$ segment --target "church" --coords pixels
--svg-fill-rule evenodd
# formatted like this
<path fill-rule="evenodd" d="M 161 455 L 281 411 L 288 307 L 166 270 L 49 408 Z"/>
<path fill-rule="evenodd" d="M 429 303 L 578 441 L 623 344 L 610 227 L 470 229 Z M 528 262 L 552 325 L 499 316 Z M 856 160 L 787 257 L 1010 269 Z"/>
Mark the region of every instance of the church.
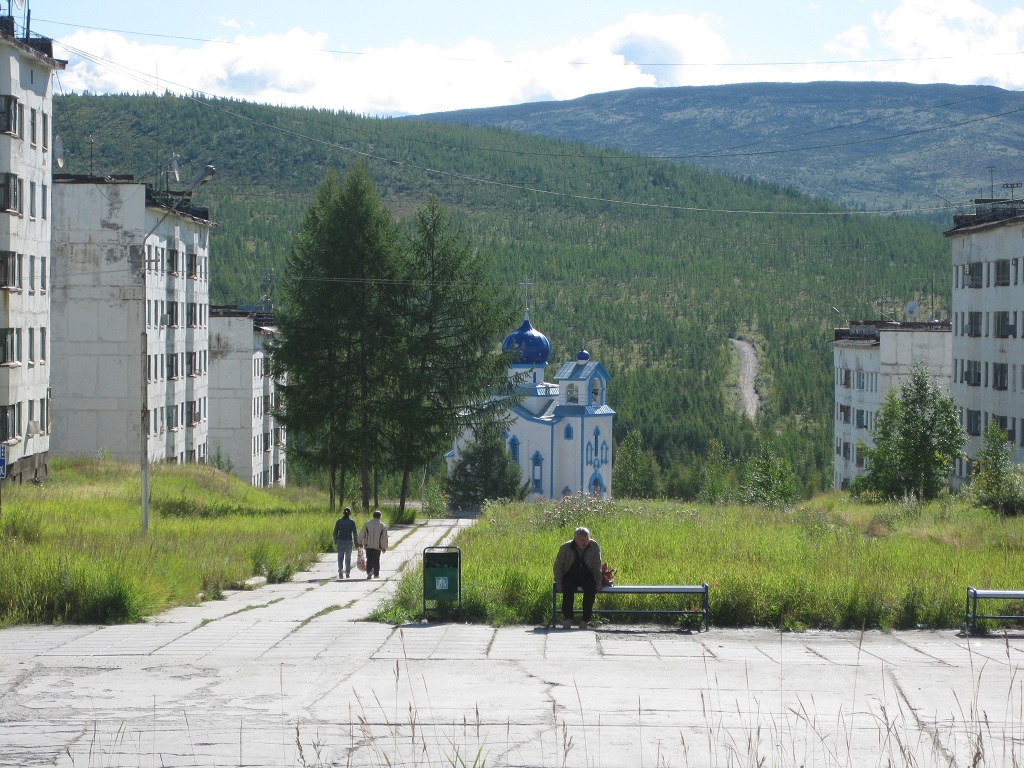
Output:
<path fill-rule="evenodd" d="M 502 351 L 514 353 L 508 371 L 509 379 L 518 381 L 517 392 L 523 399 L 514 407 L 513 418 L 504 435 L 507 449 L 520 468 L 524 482 L 529 481 L 530 499 L 551 499 L 581 494 L 604 499 L 611 498 L 612 426 L 615 413 L 606 403 L 606 391 L 610 376 L 600 362 L 592 361 L 586 349 L 581 349 L 574 361 L 564 363 L 555 374 L 553 383 L 544 380 L 551 346 L 547 337 L 532 326 L 527 305 L 522 325 L 503 339 Z M 461 437 L 446 457 L 449 473 L 461 457 Z"/>

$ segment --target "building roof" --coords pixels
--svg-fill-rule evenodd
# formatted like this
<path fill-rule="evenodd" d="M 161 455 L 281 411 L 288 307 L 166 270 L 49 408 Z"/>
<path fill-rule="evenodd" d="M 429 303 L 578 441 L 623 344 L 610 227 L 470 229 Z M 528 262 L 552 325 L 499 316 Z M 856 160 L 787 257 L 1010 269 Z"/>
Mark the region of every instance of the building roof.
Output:
<path fill-rule="evenodd" d="M 564 363 L 559 369 L 554 378 L 556 382 L 565 380 L 570 381 L 579 381 L 588 380 L 595 375 L 600 376 L 606 380 L 610 380 L 610 376 L 600 362 L 589 360 L 589 358 L 584 360 L 577 359 L 576 361 L 568 362 Z"/>
<path fill-rule="evenodd" d="M 975 210 L 972 214 L 962 213 L 953 217 L 954 224 L 953 228 L 943 233 L 947 237 L 958 236 L 978 231 L 999 227 L 1024 223 L 1024 200 L 1014 199 L 980 198 L 974 200 Z"/>
<path fill-rule="evenodd" d="M 0 16 L 0 39 L 9 44 L 13 45 L 25 53 L 30 55 L 49 67 L 56 70 L 66 70 L 67 61 L 54 58 L 53 53 L 53 42 L 50 38 L 38 36 L 34 37 L 27 33 L 23 38 L 16 35 L 15 20 L 12 15 Z"/>

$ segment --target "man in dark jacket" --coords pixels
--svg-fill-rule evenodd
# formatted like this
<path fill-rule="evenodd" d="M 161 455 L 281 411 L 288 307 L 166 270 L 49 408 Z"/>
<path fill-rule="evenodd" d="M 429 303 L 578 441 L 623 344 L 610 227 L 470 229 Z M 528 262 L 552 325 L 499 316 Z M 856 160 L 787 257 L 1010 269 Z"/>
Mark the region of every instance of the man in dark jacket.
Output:
<path fill-rule="evenodd" d="M 574 608 L 574 597 L 578 587 L 583 590 L 582 615 L 579 626 L 582 630 L 587 628 L 591 619 L 596 593 L 603 590 L 601 567 L 602 560 L 598 543 L 590 538 L 589 530 L 583 526 L 575 530 L 573 539 L 561 545 L 555 559 L 553 571 L 556 591 L 562 593 L 563 628 L 568 629 L 572 627 Z"/>
<path fill-rule="evenodd" d="M 351 554 L 357 532 L 356 524 L 351 518 L 351 509 L 346 507 L 343 512 L 343 516 L 336 521 L 333 536 L 337 548 L 338 558 L 338 575 L 339 579 L 343 578 L 342 574 L 349 578 L 351 569 Z"/>

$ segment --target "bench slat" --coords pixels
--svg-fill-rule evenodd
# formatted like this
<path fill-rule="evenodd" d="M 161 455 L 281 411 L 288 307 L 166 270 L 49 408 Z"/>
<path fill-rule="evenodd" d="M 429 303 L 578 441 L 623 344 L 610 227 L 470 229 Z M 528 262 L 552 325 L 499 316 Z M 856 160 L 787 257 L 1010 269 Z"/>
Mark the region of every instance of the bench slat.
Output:
<path fill-rule="evenodd" d="M 978 613 L 977 600 L 1024 600 L 1024 590 L 1011 590 L 979 589 L 969 586 L 967 590 L 967 601 L 965 619 L 965 630 L 970 633 L 975 633 L 977 619 L 990 619 L 1024 621 L 1024 616 L 1018 616 L 991 614 L 987 615 Z"/>
<path fill-rule="evenodd" d="M 593 612 L 609 614 L 633 614 L 696 615 L 702 616 L 705 630 L 709 629 L 710 622 L 709 609 L 709 591 L 707 583 L 699 585 L 616 585 L 604 587 L 598 594 L 691 594 L 700 596 L 700 608 L 688 610 L 675 610 L 671 609 L 661 610 L 627 610 L 603 609 L 595 605 Z M 557 593 L 553 583 L 552 592 L 552 627 L 557 623 Z M 577 593 L 583 592 L 581 588 L 577 588 Z"/>

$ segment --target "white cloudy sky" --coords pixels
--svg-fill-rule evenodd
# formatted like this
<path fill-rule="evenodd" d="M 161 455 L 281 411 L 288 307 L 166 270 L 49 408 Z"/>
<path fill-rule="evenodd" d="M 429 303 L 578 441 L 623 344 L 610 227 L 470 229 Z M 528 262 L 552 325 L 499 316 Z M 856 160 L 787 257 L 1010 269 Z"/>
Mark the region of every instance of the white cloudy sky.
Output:
<path fill-rule="evenodd" d="M 343 109 L 361 114 L 398 115 L 576 97 L 590 93 L 644 86 L 700 85 L 755 81 L 880 80 L 925 83 L 990 84 L 1017 91 L 1024 86 L 1024 8 L 1009 0 L 742 0 L 716 4 L 679 0 L 525 0 L 512 4 L 489 3 L 485 0 L 452 0 L 448 2 L 320 0 L 269 3 L 262 0 L 178 0 L 156 4 L 134 0 L 30 0 L 32 31 L 58 40 L 57 54 L 70 62 L 58 85 L 66 92 L 198 92 L 273 104 Z M 14 15 L 23 23 L 25 11 L 15 8 Z"/>

